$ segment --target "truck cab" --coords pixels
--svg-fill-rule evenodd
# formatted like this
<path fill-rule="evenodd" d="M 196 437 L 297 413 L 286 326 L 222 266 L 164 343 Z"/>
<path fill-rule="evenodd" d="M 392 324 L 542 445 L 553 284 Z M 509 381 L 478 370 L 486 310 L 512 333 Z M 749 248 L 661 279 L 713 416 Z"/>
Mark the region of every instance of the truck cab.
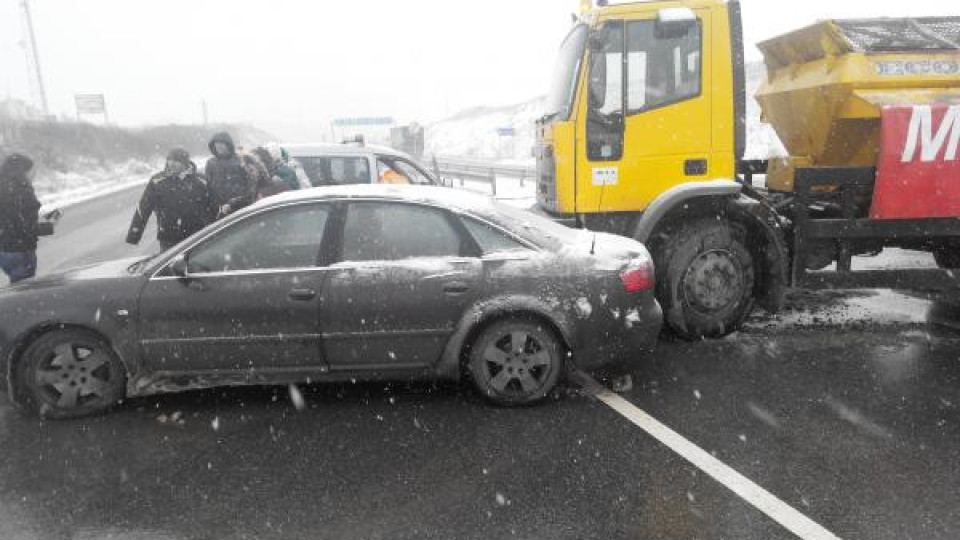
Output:
<path fill-rule="evenodd" d="M 739 2 L 720 0 L 693 0 L 629 3 L 586 10 L 561 47 L 546 106 L 547 112 L 537 123 L 538 204 L 542 211 L 581 227 L 628 236 L 646 243 L 655 257 L 658 276 L 658 296 L 671 329 L 688 338 L 719 337 L 736 330 L 758 301 L 774 310 L 781 304 L 787 272 L 783 263 L 787 252 L 779 224 L 768 207 L 737 203 L 744 188 L 735 175 L 745 147 L 745 106 L 743 54 Z M 771 264 L 754 264 L 772 257 Z"/>
<path fill-rule="evenodd" d="M 547 99 L 547 112 L 538 124 L 538 202 L 543 209 L 554 214 L 578 216 L 587 222 L 610 213 L 642 213 L 664 192 L 683 183 L 734 179 L 736 166 L 744 150 L 743 46 L 740 38 L 739 4 L 716 0 L 686 2 L 648 2 L 602 7 L 585 14 L 563 43 Z"/>

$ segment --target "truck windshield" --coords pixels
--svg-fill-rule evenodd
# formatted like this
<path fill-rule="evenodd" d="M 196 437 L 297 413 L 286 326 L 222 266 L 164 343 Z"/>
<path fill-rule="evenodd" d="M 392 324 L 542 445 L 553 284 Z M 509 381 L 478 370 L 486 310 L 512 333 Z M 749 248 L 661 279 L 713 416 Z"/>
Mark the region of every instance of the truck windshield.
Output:
<path fill-rule="evenodd" d="M 589 31 L 586 25 L 582 24 L 575 27 L 568 36 L 561 47 L 552 78 L 546 105 L 546 118 L 559 118 L 565 120 L 570 116 L 577 79 Z"/>

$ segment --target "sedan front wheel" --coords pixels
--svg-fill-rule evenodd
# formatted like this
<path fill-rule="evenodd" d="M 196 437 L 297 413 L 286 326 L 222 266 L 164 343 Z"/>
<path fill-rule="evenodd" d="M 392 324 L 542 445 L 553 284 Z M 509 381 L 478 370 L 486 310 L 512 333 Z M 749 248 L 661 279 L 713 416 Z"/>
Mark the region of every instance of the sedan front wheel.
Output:
<path fill-rule="evenodd" d="M 105 341 L 86 331 L 67 329 L 46 334 L 29 346 L 17 366 L 16 377 L 20 402 L 27 408 L 45 417 L 55 419 L 75 418 L 101 412 L 111 407 L 124 396 L 125 370 L 116 355 Z"/>
<path fill-rule="evenodd" d="M 498 321 L 486 328 L 475 342 L 470 352 L 469 367 L 474 382 L 480 392 L 491 401 L 501 406 L 519 406 L 533 404 L 545 398 L 556 385 L 564 365 L 562 346 L 551 330 L 535 322 L 519 319 Z"/>

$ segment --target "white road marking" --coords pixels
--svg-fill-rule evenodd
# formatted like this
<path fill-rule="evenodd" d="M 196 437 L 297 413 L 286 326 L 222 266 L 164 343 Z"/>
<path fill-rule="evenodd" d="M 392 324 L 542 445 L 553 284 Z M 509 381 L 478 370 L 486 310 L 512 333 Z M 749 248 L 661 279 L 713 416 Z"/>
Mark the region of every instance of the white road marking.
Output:
<path fill-rule="evenodd" d="M 573 373 L 572 378 L 597 400 L 605 404 L 707 474 L 797 536 L 805 540 L 840 540 L 837 536 L 736 471 L 707 452 L 657 420 L 625 399 L 605 387 L 589 376 L 581 372 Z"/>

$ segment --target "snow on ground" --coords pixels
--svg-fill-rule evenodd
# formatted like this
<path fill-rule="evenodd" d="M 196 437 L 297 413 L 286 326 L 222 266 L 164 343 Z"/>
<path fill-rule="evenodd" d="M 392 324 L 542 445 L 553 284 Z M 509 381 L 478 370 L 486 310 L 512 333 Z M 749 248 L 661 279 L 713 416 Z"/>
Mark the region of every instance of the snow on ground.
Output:
<path fill-rule="evenodd" d="M 887 290 L 867 290 L 863 291 L 795 291 L 790 294 L 787 307 L 775 315 L 759 312 L 750 317 L 744 331 L 780 331 L 794 329 L 824 327 L 843 327 L 862 328 L 868 326 L 896 326 L 926 324 L 933 304 L 931 300 L 905 293 Z"/>
<path fill-rule="evenodd" d="M 523 209 L 530 208 L 536 204 L 535 191 L 536 187 L 534 180 L 528 179 L 521 184 L 520 179 L 500 177 L 497 181 L 497 192 L 495 198 L 504 203 Z M 488 182 L 466 180 L 462 184 L 455 180 L 453 188 L 460 188 L 474 192 L 492 196 L 492 185 Z"/>
<path fill-rule="evenodd" d="M 532 150 L 535 140 L 535 120 L 543 115 L 544 98 L 537 98 L 514 106 L 492 108 L 482 107 L 465 111 L 455 116 L 427 127 L 425 136 L 426 154 L 519 161 L 524 164 L 530 163 L 532 159 Z M 502 128 L 511 128 L 516 132 L 513 137 L 499 135 L 497 130 Z"/>

